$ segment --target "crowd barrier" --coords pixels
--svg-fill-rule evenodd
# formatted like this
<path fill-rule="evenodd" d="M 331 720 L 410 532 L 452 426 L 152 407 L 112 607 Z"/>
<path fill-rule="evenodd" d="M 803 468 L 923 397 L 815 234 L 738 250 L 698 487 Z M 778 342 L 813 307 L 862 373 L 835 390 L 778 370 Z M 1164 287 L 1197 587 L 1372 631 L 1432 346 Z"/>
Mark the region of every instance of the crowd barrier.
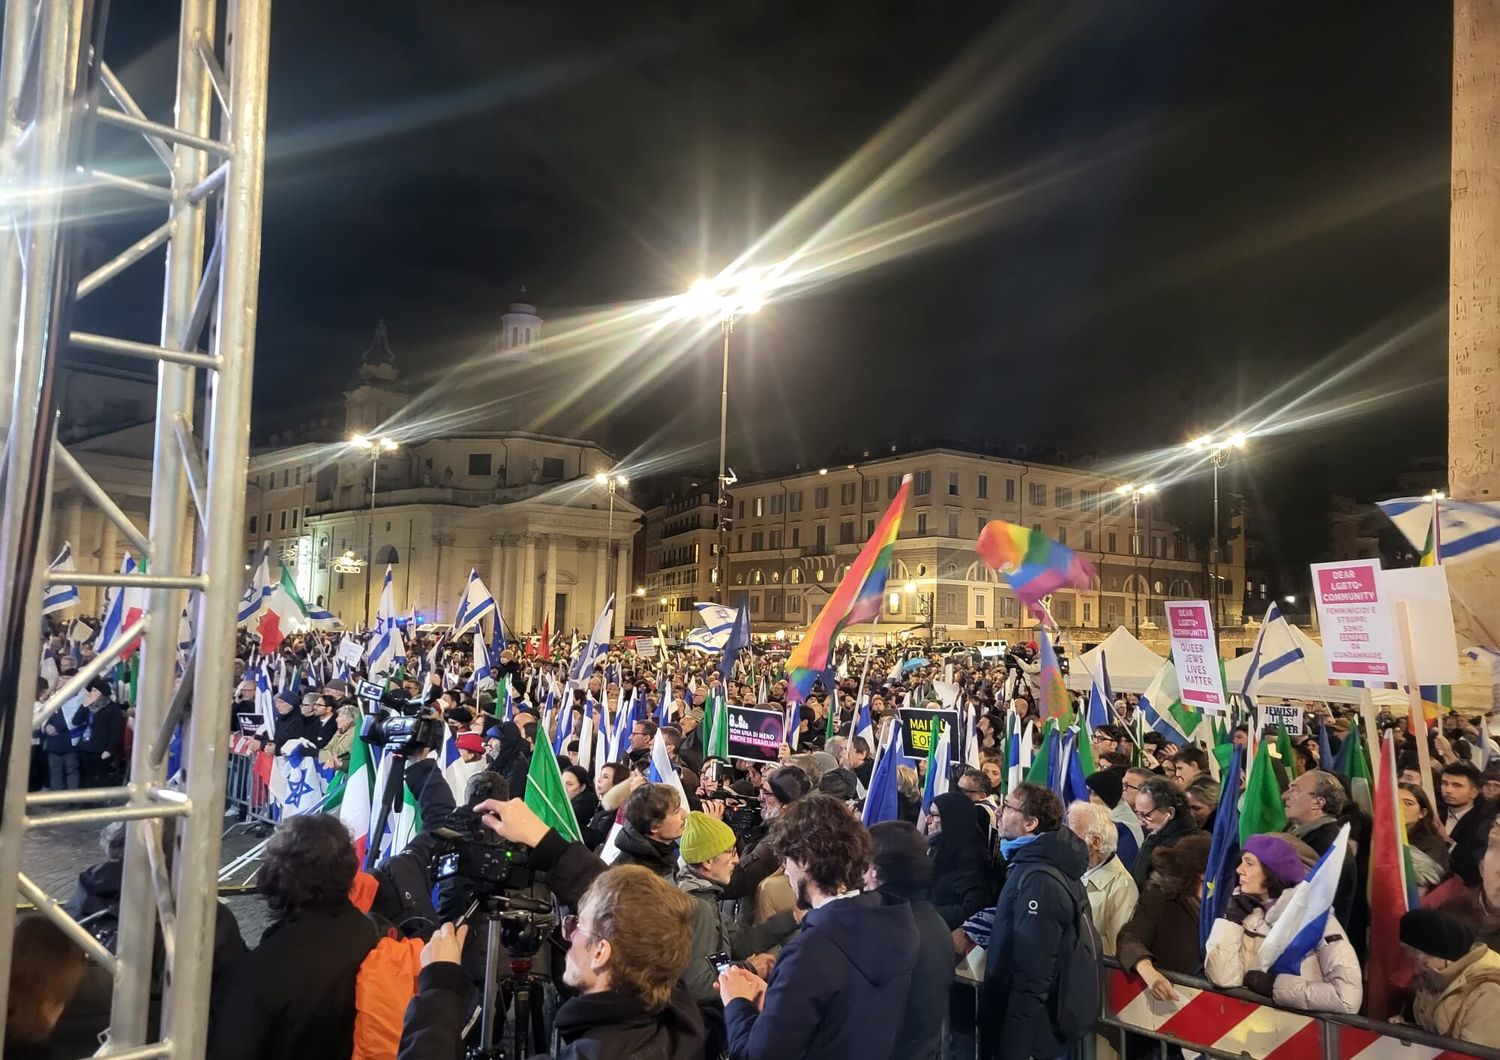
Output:
<path fill-rule="evenodd" d="M 233 818 L 232 823 L 226 828 L 225 836 L 241 828 L 256 830 L 276 825 L 269 786 L 271 758 L 261 752 L 260 742 L 254 738 L 237 734 L 231 738 L 226 775 L 226 818 Z"/>
<path fill-rule="evenodd" d="M 1288 1010 L 1267 1003 L 1263 997 L 1244 991 L 1218 989 L 1202 978 L 1166 973 L 1182 1000 L 1165 1002 L 1155 998 L 1139 978 L 1122 970 L 1112 960 L 1107 962 L 1104 1025 L 1112 1031 L 1107 1040 L 1118 1056 L 1171 1056 L 1174 1045 L 1186 1054 L 1238 1060 L 1465 1060 L 1500 1060 L 1500 1051 L 1430 1034 L 1412 1026 L 1383 1022 L 1362 1017 Z M 1155 1049 L 1125 1048 L 1126 1034 L 1155 1040 Z"/>

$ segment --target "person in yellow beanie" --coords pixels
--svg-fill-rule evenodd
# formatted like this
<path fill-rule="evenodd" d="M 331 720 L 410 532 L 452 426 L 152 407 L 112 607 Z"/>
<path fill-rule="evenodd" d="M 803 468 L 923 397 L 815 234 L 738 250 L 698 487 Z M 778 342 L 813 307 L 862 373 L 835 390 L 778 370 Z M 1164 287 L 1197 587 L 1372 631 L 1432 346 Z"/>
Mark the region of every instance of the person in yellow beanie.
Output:
<path fill-rule="evenodd" d="M 721 890 L 729 881 L 739 861 L 736 834 L 716 815 L 695 811 L 688 814 L 678 850 L 688 870 L 677 880 L 680 888 L 696 899 L 693 920 L 691 956 L 682 980 L 702 1009 L 709 1038 L 708 1056 L 717 1056 L 726 1043 L 723 1006 L 716 988 L 717 972 L 707 958 L 714 953 L 727 953 L 733 960 L 743 961 L 763 979 L 768 975 L 774 958 L 768 953 L 793 935 L 798 927 L 791 911 L 779 913 L 760 924 L 742 927 L 723 915 L 720 903 Z"/>

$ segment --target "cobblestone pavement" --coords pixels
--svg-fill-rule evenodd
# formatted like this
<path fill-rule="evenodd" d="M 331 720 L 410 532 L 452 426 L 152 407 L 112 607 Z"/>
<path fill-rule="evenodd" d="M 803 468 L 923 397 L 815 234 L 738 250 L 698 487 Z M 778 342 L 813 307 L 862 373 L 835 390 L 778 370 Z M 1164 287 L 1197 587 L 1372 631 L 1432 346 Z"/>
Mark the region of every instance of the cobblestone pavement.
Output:
<path fill-rule="evenodd" d="M 72 893 L 80 871 L 103 858 L 98 839 L 101 827 L 95 825 L 69 825 L 32 831 L 27 836 L 23 856 L 23 870 L 52 897 L 65 901 Z M 223 899 L 235 915 L 246 942 L 251 945 L 256 944 L 269 921 L 264 901 L 257 896 L 231 896 Z M 223 840 L 221 866 L 262 841 L 263 837 L 247 835 L 241 827 Z M 246 873 L 240 873 L 232 881 L 236 884 L 244 883 Z"/>

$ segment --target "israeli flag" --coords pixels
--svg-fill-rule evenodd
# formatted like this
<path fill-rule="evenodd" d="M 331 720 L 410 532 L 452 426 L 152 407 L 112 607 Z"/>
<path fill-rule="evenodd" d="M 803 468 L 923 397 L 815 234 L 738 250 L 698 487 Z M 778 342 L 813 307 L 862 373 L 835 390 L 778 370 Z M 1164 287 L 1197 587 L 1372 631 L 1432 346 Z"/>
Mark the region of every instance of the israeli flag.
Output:
<path fill-rule="evenodd" d="M 395 618 L 392 568 L 388 565 L 377 610 L 376 633 L 366 653 L 368 668 L 372 678 L 379 674 L 392 672 L 405 661 L 405 645 Z"/>
<path fill-rule="evenodd" d="M 1246 704 L 1252 708 L 1255 704 L 1259 685 L 1276 673 L 1304 659 L 1305 655 L 1292 636 L 1290 625 L 1274 601 L 1268 608 L 1254 647 L 1250 664 L 1247 668 L 1241 691 Z M 1289 650 L 1273 656 L 1266 649 L 1268 633 L 1273 645 L 1280 643 L 1291 645 Z"/>
<path fill-rule="evenodd" d="M 1191 746 L 1191 739 L 1181 726 L 1170 707 L 1181 702 L 1180 687 L 1173 662 L 1167 661 L 1161 668 L 1139 700 L 1142 715 L 1147 726 L 1178 747 Z"/>
<path fill-rule="evenodd" d="M 279 808 L 281 818 L 320 811 L 326 794 L 326 782 L 317 767 L 315 748 L 307 741 L 298 741 L 285 757 L 278 757 L 269 784 L 269 794 Z"/>
<path fill-rule="evenodd" d="M 1257 955 L 1257 969 L 1278 974 L 1298 974 L 1304 959 L 1314 952 L 1325 936 L 1348 847 L 1350 824 L 1345 822 L 1334 841 L 1319 859 L 1307 877 L 1293 889 L 1292 898 L 1266 936 Z"/>
<path fill-rule="evenodd" d="M 491 687 L 494 683 L 491 678 L 492 668 L 489 654 L 484 642 L 482 629 L 476 629 L 474 638 L 473 657 L 473 670 L 471 678 L 465 687 L 465 691 L 473 693 L 477 690 L 481 681 L 489 681 Z"/>
<path fill-rule="evenodd" d="M 738 616 L 739 609 L 712 603 L 695 603 L 696 608 L 705 625 L 690 631 L 686 641 L 687 646 L 701 651 L 719 653 L 725 649 Z"/>
<path fill-rule="evenodd" d="M 1500 503 L 1443 499 L 1435 502 L 1423 497 L 1408 497 L 1379 502 L 1378 506 L 1414 548 L 1420 551 L 1425 547 L 1436 509 L 1440 547 L 1440 560 L 1445 563 L 1473 553 L 1493 548 L 1500 543 Z"/>
<path fill-rule="evenodd" d="M 76 586 L 64 584 L 51 584 L 44 590 L 42 614 L 46 614 L 76 606 L 80 600 Z M 76 570 L 72 557 L 70 543 L 65 541 L 59 554 L 49 566 L 49 574 L 56 574 L 62 572 L 72 572 Z"/>
<path fill-rule="evenodd" d="M 243 626 L 254 625 L 265 607 L 272 592 L 273 586 L 270 575 L 269 558 L 267 554 L 263 554 L 259 564 L 241 600 L 238 610 L 238 625 Z"/>
<path fill-rule="evenodd" d="M 128 623 L 127 618 L 127 602 L 134 594 L 130 588 L 119 587 L 110 591 L 107 597 L 100 633 L 98 651 L 102 652 L 110 646 Z M 127 553 L 122 564 L 122 574 L 132 574 L 136 572 L 137 565 L 133 557 Z"/>
<path fill-rule="evenodd" d="M 607 655 L 614 620 L 615 598 L 612 593 L 595 622 L 588 639 L 570 674 L 569 684 L 575 687 L 582 686 L 592 674 L 599 659 Z"/>
<path fill-rule="evenodd" d="M 922 804 L 919 810 L 917 825 L 919 831 L 926 833 L 926 823 L 929 812 L 935 798 L 948 792 L 951 773 L 951 753 L 950 726 L 942 725 L 933 756 L 927 760 L 929 766 L 925 780 Z"/>
<path fill-rule="evenodd" d="M 460 635 L 476 625 L 487 616 L 498 613 L 496 601 L 475 570 L 471 570 L 465 589 L 458 606 L 452 632 L 454 636 Z"/>
<path fill-rule="evenodd" d="M 1105 654 L 1101 649 L 1098 673 L 1092 676 L 1088 706 L 1088 722 L 1090 734 L 1100 728 L 1113 725 L 1114 703 L 1114 695 L 1110 684 Z"/>
<path fill-rule="evenodd" d="M 676 769 L 672 765 L 662 732 L 658 729 L 654 737 L 648 767 L 647 779 L 652 783 L 669 785 L 677 790 L 682 805 L 686 807 L 688 803 L 686 793 Z"/>

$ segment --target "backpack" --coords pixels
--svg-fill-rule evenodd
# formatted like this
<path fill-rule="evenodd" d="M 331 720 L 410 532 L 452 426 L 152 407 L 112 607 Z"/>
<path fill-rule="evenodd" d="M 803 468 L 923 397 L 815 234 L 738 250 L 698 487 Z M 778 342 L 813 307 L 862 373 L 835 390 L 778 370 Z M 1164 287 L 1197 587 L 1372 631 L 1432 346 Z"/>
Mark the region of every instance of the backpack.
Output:
<path fill-rule="evenodd" d="M 405 1012 L 408 1004 L 417 992 L 417 979 L 420 969 L 421 939 L 398 939 L 388 936 L 381 939 L 364 959 L 357 974 L 355 1005 L 356 1009 L 352 1056 L 353 1060 L 395 1060 L 399 1049 Z"/>
<path fill-rule="evenodd" d="M 1059 880 L 1075 905 L 1073 918 L 1060 943 L 1054 978 L 1047 1003 L 1056 1036 L 1071 1044 L 1081 1038 L 1095 1026 L 1101 1016 L 1104 999 L 1104 952 L 1100 938 L 1093 923 L 1087 897 L 1076 880 L 1070 880 L 1052 865 L 1040 865 L 1038 869 Z"/>

